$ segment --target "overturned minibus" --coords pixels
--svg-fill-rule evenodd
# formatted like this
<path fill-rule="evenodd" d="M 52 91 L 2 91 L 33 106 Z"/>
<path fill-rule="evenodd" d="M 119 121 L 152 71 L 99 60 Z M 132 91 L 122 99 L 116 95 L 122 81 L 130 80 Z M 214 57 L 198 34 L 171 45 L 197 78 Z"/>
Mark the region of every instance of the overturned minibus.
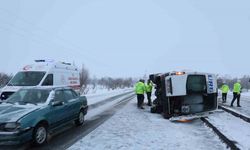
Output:
<path fill-rule="evenodd" d="M 154 104 L 151 109 L 151 113 L 162 113 L 164 117 L 168 119 L 174 117 L 186 115 L 190 115 L 213 111 L 217 109 L 218 105 L 217 100 L 217 90 L 218 92 L 216 75 L 208 73 L 190 72 L 170 72 L 168 73 L 164 73 L 154 74 L 150 75 L 150 78 L 155 85 L 156 85 L 156 89 L 155 93 L 156 99 L 154 100 Z"/>

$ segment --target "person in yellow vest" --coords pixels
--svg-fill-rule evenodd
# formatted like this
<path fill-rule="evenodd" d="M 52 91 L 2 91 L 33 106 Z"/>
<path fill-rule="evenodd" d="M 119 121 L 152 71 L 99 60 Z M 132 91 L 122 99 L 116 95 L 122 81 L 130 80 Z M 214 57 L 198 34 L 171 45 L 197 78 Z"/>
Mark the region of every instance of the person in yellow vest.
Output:
<path fill-rule="evenodd" d="M 141 79 L 142 80 L 138 80 L 140 81 L 136 83 L 135 88 L 135 92 L 137 95 L 137 107 L 143 109 L 144 109 L 143 105 L 144 101 L 144 94 L 146 90 L 144 82 L 145 82 L 145 81 Z"/>
<path fill-rule="evenodd" d="M 236 99 L 237 99 L 237 107 L 242 107 L 240 105 L 240 101 L 241 87 L 240 80 L 239 80 L 234 84 L 233 93 L 233 99 L 231 103 L 231 107 L 233 107 L 233 105 Z"/>
<path fill-rule="evenodd" d="M 226 103 L 227 98 L 227 94 L 229 90 L 229 86 L 224 83 L 221 88 L 222 94 L 222 103 Z"/>
<path fill-rule="evenodd" d="M 151 106 L 152 106 L 151 98 L 153 86 L 153 83 L 152 82 L 149 78 L 146 85 L 145 84 L 146 88 L 146 92 L 147 94 L 148 104 L 146 105 Z"/>

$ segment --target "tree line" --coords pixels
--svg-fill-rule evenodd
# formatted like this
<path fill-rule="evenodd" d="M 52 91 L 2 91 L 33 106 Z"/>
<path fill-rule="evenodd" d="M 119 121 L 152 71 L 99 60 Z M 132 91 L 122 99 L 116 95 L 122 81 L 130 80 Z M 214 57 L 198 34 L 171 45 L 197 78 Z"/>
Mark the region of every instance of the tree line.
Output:
<path fill-rule="evenodd" d="M 126 88 L 133 87 L 135 82 L 136 82 L 135 79 L 131 78 L 132 77 L 126 78 L 121 78 L 105 77 L 99 78 L 99 79 L 95 77 L 92 78 L 90 77 L 88 69 L 82 64 L 82 66 L 80 70 L 80 79 L 81 93 L 85 93 L 88 86 L 88 85 L 92 85 L 92 88 L 95 89 L 97 85 L 99 85 L 109 90 L 111 90 L 119 88 Z"/>
<path fill-rule="evenodd" d="M 107 88 L 108 89 L 115 89 L 120 88 L 133 87 L 135 81 L 131 78 L 118 78 L 106 77 L 102 77 L 104 78 L 97 79 L 95 78 L 91 80 L 92 85 L 100 85 Z"/>
<path fill-rule="evenodd" d="M 95 88 L 95 86 L 100 85 L 108 89 L 124 88 L 129 87 L 133 87 L 136 82 L 136 80 L 130 77 L 131 78 L 119 78 L 107 77 L 103 77 L 98 79 L 95 77 L 91 78 L 88 70 L 83 64 L 80 70 L 80 84 L 82 88 L 82 91 L 84 91 L 89 84 L 93 85 L 93 88 Z M 222 76 L 218 77 L 217 81 L 219 89 L 223 84 L 223 83 L 227 84 L 230 88 L 231 89 L 233 89 L 233 85 L 239 80 L 241 81 L 242 88 L 245 89 L 249 90 L 250 88 L 250 75 L 244 75 L 243 77 L 237 78 L 233 78 L 227 75 L 228 76 Z M 10 80 L 13 76 L 12 74 L 8 74 L 1 72 L 0 75 L 0 88 L 6 85 Z"/>
<path fill-rule="evenodd" d="M 242 81 L 240 82 L 243 89 L 245 89 L 249 90 L 250 88 L 250 76 L 248 75 L 244 75 L 243 77 L 237 78 L 233 78 L 229 76 L 226 76 L 218 77 L 217 81 L 219 89 L 223 84 L 223 83 L 227 84 L 230 88 L 231 89 L 233 89 L 234 83 L 238 82 L 236 81 L 238 80 Z"/>
<path fill-rule="evenodd" d="M 98 79 L 94 77 L 92 78 L 90 78 L 90 75 L 88 70 L 83 64 L 80 69 L 80 77 L 79 75 L 80 80 L 81 92 L 85 92 L 84 91 L 89 84 L 91 84 L 95 87 L 96 85 L 100 85 L 105 88 L 110 89 L 124 88 L 128 87 L 132 87 L 135 82 L 136 81 L 132 78 L 119 78 L 105 77 Z M 10 80 L 12 78 L 12 74 L 0 73 L 0 88 L 6 85 Z"/>

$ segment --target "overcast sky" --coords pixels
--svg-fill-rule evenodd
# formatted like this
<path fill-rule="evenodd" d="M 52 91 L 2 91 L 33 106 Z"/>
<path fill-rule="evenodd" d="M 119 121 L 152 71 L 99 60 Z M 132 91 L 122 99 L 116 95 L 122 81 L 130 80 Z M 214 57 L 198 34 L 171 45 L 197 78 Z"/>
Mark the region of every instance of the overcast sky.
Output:
<path fill-rule="evenodd" d="M 198 0 L 24 0 L 0 0 L 0 72 L 16 73 L 23 65 L 32 63 L 34 59 L 52 59 L 62 61 L 74 62 L 78 65 L 84 63 L 92 75 L 99 77 L 103 76 L 124 77 L 138 77 L 148 73 L 166 72 L 174 70 L 191 70 L 224 74 L 229 74 L 233 76 L 237 76 L 245 74 L 250 74 L 250 64 L 248 61 L 250 57 L 250 0 Z"/>

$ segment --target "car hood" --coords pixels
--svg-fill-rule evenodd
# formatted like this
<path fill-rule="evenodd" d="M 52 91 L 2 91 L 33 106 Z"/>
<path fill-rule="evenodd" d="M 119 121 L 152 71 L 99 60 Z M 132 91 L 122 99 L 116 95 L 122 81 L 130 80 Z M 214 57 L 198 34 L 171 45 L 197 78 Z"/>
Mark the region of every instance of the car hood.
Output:
<path fill-rule="evenodd" d="M 24 87 L 21 86 L 6 86 L 2 88 L 1 92 L 15 92 L 21 89 L 22 88 Z"/>
<path fill-rule="evenodd" d="M 0 104 L 0 123 L 7 122 L 15 122 L 19 120 L 19 119 L 33 111 L 34 111 L 40 108 L 42 106 L 28 105 L 24 105 L 8 104 Z"/>

